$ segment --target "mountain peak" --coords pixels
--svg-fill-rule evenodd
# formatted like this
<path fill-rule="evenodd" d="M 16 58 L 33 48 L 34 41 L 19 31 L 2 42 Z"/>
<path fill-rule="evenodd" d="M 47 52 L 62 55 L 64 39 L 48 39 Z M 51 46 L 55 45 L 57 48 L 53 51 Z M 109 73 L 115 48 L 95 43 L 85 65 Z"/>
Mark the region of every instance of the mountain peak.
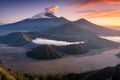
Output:
<path fill-rule="evenodd" d="M 89 22 L 89 21 L 83 18 L 82 18 L 78 20 L 76 21 L 78 22 Z"/>
<path fill-rule="evenodd" d="M 50 13 L 43 12 L 38 14 L 37 14 L 31 17 L 31 19 L 35 19 L 44 18 L 57 18 L 54 14 Z"/>
<path fill-rule="evenodd" d="M 52 18 L 58 18 L 56 16 L 51 13 L 45 13 L 45 16 Z"/>
<path fill-rule="evenodd" d="M 38 47 L 33 49 L 33 50 L 27 52 L 27 56 L 35 59 L 46 59 L 46 60 L 50 59 L 54 59 L 61 58 L 62 57 L 61 53 L 52 46 L 48 45 L 39 45 Z"/>

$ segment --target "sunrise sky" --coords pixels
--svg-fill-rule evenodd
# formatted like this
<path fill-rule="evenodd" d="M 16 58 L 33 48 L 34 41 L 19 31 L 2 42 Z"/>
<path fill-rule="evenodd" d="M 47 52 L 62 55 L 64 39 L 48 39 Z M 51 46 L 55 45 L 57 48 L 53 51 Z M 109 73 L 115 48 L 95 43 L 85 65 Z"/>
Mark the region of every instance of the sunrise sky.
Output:
<path fill-rule="evenodd" d="M 68 19 L 73 21 L 82 18 L 84 18 L 94 23 L 105 26 L 120 26 L 120 0 L 0 0 L 0 23 L 11 23 L 22 20 L 26 18 L 29 18 L 36 14 L 37 14 L 46 10 L 46 9 L 53 8 L 49 10 L 51 11 L 52 10 L 56 16 L 60 17 L 61 16 L 62 16 Z"/>

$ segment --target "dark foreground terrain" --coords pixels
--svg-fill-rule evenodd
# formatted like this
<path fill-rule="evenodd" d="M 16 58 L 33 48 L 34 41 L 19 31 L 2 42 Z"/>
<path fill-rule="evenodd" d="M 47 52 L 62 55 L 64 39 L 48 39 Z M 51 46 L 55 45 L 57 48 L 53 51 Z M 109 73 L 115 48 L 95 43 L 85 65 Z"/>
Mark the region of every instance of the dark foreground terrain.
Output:
<path fill-rule="evenodd" d="M 82 73 L 76 73 L 62 74 L 58 74 L 54 75 L 48 74 L 44 75 L 40 74 L 33 74 L 23 73 L 15 72 L 9 69 L 7 69 L 1 65 L 0 66 L 0 80 L 120 80 L 120 65 L 118 65 L 114 67 L 108 67 L 100 70 L 96 70 L 88 72 Z"/>

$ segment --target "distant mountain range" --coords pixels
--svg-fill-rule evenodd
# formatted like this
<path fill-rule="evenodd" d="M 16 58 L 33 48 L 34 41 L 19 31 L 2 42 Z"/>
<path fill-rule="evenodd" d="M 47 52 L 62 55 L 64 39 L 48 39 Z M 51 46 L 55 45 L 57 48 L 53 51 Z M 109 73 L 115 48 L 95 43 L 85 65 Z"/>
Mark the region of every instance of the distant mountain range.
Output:
<path fill-rule="evenodd" d="M 92 29 L 94 32 L 94 29 L 89 28 L 89 26 L 88 25 L 86 29 L 84 29 L 82 25 L 74 24 L 77 22 L 71 22 L 67 20 L 64 18 L 42 18 L 38 19 L 27 19 L 16 23 L 5 25 L 1 27 L 0 28 L 1 33 L 3 30 L 7 31 L 6 33 L 10 31 L 10 34 L 1 36 L 0 39 L 0 43 L 8 44 L 10 45 L 17 46 L 21 46 L 25 45 L 30 42 L 34 39 L 39 37 L 42 38 L 51 39 L 61 41 L 77 42 L 82 41 L 86 41 L 86 45 L 92 48 L 102 47 L 115 46 L 119 44 L 108 40 L 107 40 L 100 38 L 97 33 L 93 32 L 92 33 Z M 97 30 L 100 30 L 103 34 L 102 29 L 108 29 L 98 26 L 95 27 L 94 24 L 93 24 L 89 22 L 84 19 L 81 19 L 76 23 L 80 22 L 82 24 L 90 25 L 90 24 L 94 26 L 90 26 L 91 27 L 99 28 L 101 28 Z M 26 32 L 18 32 L 22 30 L 24 31 L 28 31 Z M 25 26 L 27 25 L 31 25 L 32 23 L 32 26 Z M 28 40 L 30 41 L 26 40 L 26 36 Z M 40 26 L 43 25 L 45 26 Z M 21 26 L 22 25 L 24 26 Z M 53 25 L 55 26 L 52 26 Z M 109 29 L 108 30 L 109 32 Z M 107 30 L 106 31 L 107 33 Z"/>
<path fill-rule="evenodd" d="M 63 17 L 59 17 L 59 18 L 54 15 L 50 13 L 42 13 L 42 15 L 41 14 L 41 13 L 37 15 L 40 15 L 36 18 L 30 18 L 14 23 L 4 25 L 0 27 L 0 33 L 2 34 L 6 34 L 14 32 L 18 32 L 22 31 L 20 32 L 36 31 L 41 32 L 39 31 L 44 31 L 60 26 L 69 22 L 69 23 L 74 24 L 78 26 L 82 29 L 86 31 L 88 31 L 94 33 L 95 35 L 108 36 L 117 35 L 115 36 L 120 36 L 120 31 L 118 31 L 106 28 L 95 24 L 90 22 L 85 19 L 80 19 L 76 21 L 72 21 L 74 22 L 68 20 Z M 45 15 L 47 17 L 44 17 Z M 50 18 L 45 18 L 48 17 Z M 44 16 L 42 17 L 40 16 Z"/>
<path fill-rule="evenodd" d="M 39 16 L 36 15 L 29 19 L 26 19 L 15 23 L 9 24 L 4 25 L 0 26 L 0 43 L 3 44 L 7 44 L 11 46 L 15 46 L 28 47 L 26 48 L 31 47 L 32 49 L 26 53 L 27 56 L 34 59 L 41 59 L 45 60 L 56 59 L 63 57 L 65 55 L 75 55 L 84 54 L 88 52 L 89 50 L 97 48 L 114 48 L 119 46 L 120 44 L 104 39 L 103 39 L 98 36 L 120 36 L 120 31 L 113 30 L 99 26 L 88 21 L 84 19 L 81 19 L 73 22 L 68 20 L 63 17 L 61 17 L 59 18 L 49 13 L 45 14 L 42 14 Z M 104 69 L 99 70 L 91 71 L 84 73 L 79 74 L 77 73 L 73 73 L 66 75 L 49 76 L 45 77 L 41 77 L 37 75 L 24 74 L 12 72 L 10 69 L 6 70 L 6 69 L 2 67 L 1 61 L 0 63 L 0 79 L 5 80 L 24 80 L 29 79 L 27 80 L 33 79 L 37 79 L 54 80 L 58 80 L 56 79 L 63 80 L 120 80 L 120 75 L 119 77 L 120 71 L 120 65 L 110 68 L 109 67 Z M 64 46 L 43 45 L 37 45 L 32 43 L 32 40 L 38 38 L 38 37 L 47 39 L 51 39 L 61 41 L 77 42 L 82 41 L 86 42 L 82 44 L 75 44 Z M 116 56 L 119 56 L 120 54 L 119 55 Z"/>
<path fill-rule="evenodd" d="M 97 37 L 96 38 L 98 37 L 94 34 L 79 27 L 71 23 L 68 23 L 64 24 L 60 26 L 53 28 L 50 29 L 46 31 L 40 32 L 28 32 L 27 34 L 33 38 L 40 37 L 50 39 L 56 40 L 69 41 L 71 42 L 88 40 L 92 38 L 93 38 Z"/>
<path fill-rule="evenodd" d="M 91 32 L 83 29 L 78 26 L 74 25 L 76 24 L 71 23 L 68 23 L 64 24 L 60 26 L 53 28 L 43 32 L 28 32 L 24 34 L 26 34 L 33 39 L 35 39 L 37 37 L 45 38 L 46 39 L 50 39 L 63 41 L 74 42 L 85 41 L 85 44 L 90 47 L 92 48 L 96 48 L 111 47 L 118 46 L 119 44 L 120 43 L 116 43 L 105 39 L 103 39 Z"/>
<path fill-rule="evenodd" d="M 32 19 L 27 19 L 14 23 L 4 25 L 0 27 L 0 34 L 4 34 L 2 35 L 7 34 L 14 32 L 21 32 L 36 31 L 43 31 L 59 26 L 65 24 L 66 22 L 70 22 L 68 20 L 62 17 L 58 18 L 46 18 Z"/>
<path fill-rule="evenodd" d="M 47 59 L 59 58 L 61 54 L 60 53 L 76 54 L 83 53 L 85 52 L 83 51 L 87 51 L 87 49 L 111 47 L 115 47 L 119 46 L 119 43 L 117 43 L 104 39 L 103 39 L 98 36 L 103 36 L 120 35 L 120 32 L 99 26 L 88 21 L 84 19 L 81 19 L 73 22 L 68 20 L 63 17 L 61 17 L 59 18 L 50 13 L 45 13 L 47 14 L 42 14 L 38 16 L 37 15 L 37 19 L 33 16 L 34 18 L 27 19 L 14 23 L 1 26 L 0 29 L 1 36 L 0 37 L 0 43 L 3 44 L 8 44 L 12 46 L 22 46 L 26 47 L 35 48 L 29 52 L 29 56 L 34 54 L 35 52 L 35 55 L 41 55 L 43 56 L 41 57 L 39 56 L 40 58 Z M 32 42 L 33 39 L 40 38 L 38 37 L 48 39 L 61 41 L 76 42 L 84 41 L 85 43 L 81 45 L 71 45 L 63 47 L 54 47 L 50 45 L 51 46 L 44 46 L 38 47 L 34 44 Z M 44 55 L 42 54 L 40 54 L 44 52 L 45 53 Z M 87 48 L 83 48 L 83 46 L 85 47 Z M 47 19 L 46 17 L 47 15 Z M 50 56 L 47 56 L 48 55 Z"/>

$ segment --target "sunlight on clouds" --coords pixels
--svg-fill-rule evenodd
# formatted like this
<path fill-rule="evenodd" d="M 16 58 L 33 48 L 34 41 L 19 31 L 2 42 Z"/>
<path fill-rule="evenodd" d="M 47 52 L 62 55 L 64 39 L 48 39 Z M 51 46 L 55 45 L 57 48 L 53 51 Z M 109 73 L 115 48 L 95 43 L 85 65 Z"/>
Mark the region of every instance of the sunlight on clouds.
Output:
<path fill-rule="evenodd" d="M 100 4 L 113 5 L 119 5 L 120 4 L 120 0 L 84 0 L 86 1 L 81 2 L 83 1 L 80 1 L 77 3 L 70 6 L 68 7 L 71 9 L 80 8 L 84 8 L 97 5 Z"/>
<path fill-rule="evenodd" d="M 90 20 L 90 21 L 95 23 L 99 25 L 106 26 L 120 26 L 120 18 L 91 18 L 87 19 Z"/>

